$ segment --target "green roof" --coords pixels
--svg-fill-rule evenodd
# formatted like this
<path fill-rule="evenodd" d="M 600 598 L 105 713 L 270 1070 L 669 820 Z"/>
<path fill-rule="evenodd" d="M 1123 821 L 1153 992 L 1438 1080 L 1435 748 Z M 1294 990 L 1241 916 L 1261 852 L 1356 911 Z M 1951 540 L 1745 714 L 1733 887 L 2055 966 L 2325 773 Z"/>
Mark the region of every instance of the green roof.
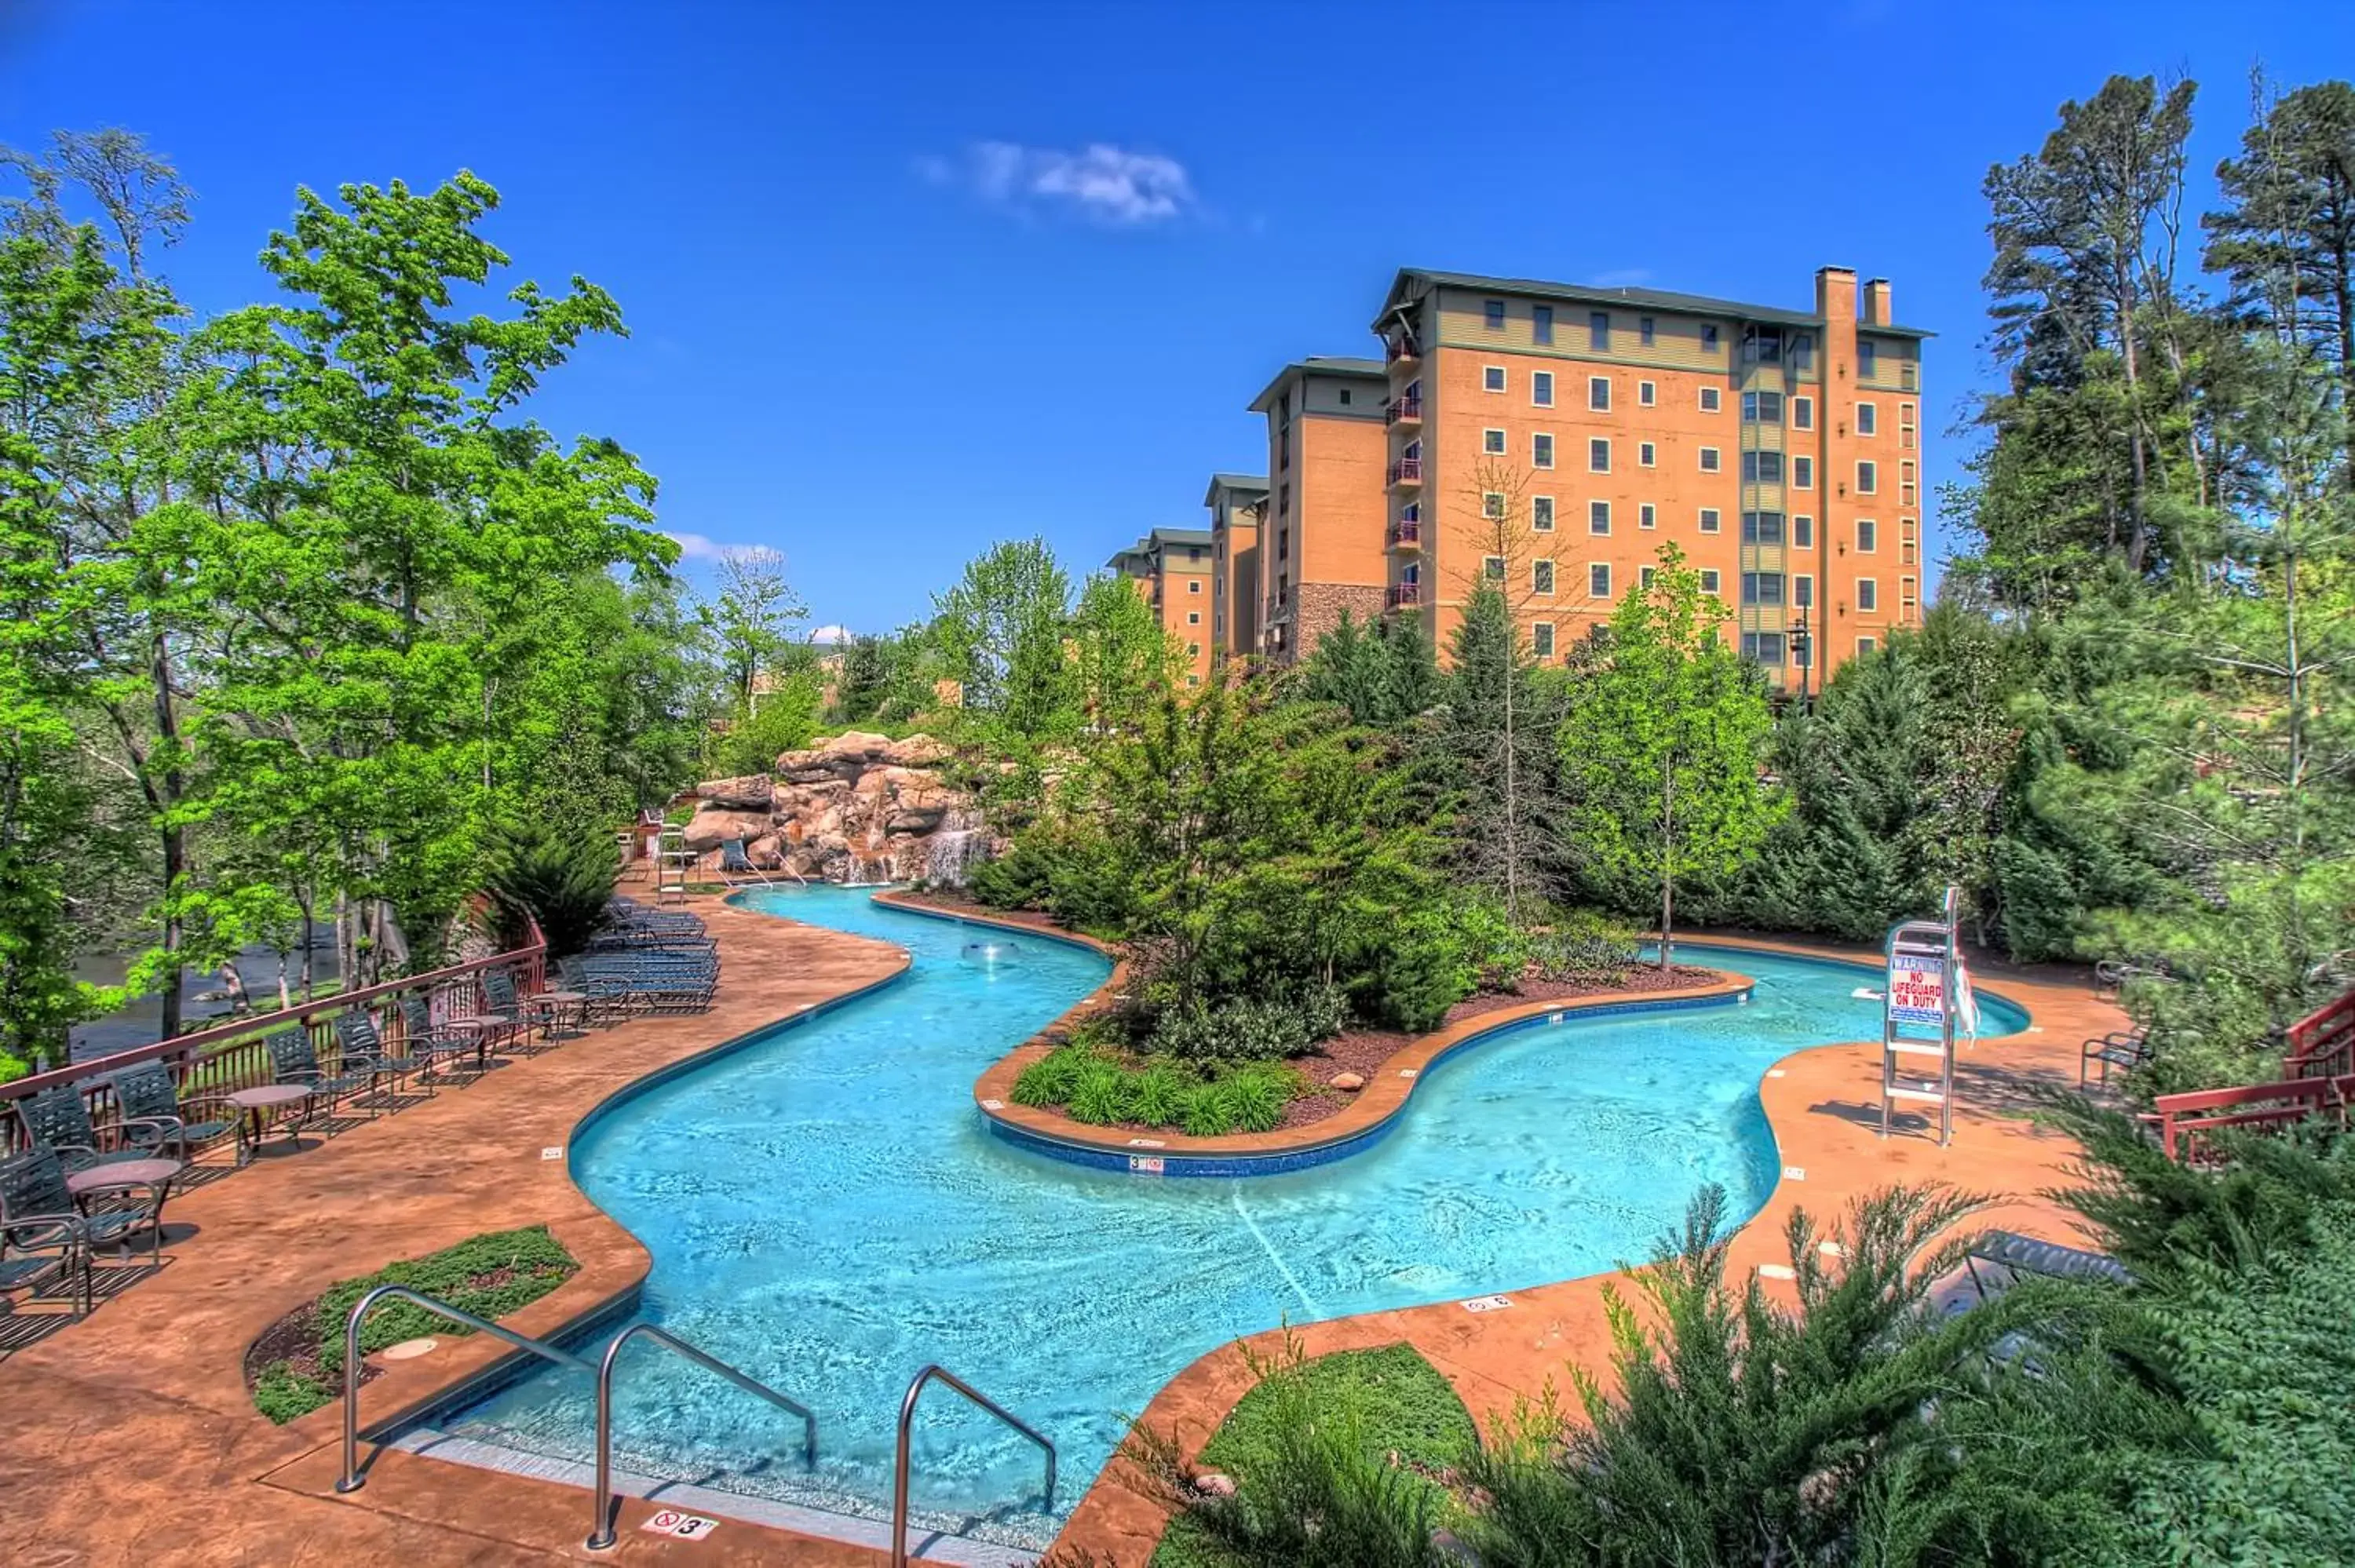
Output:
<path fill-rule="evenodd" d="M 1387 373 L 1383 361 L 1354 356 L 1310 356 L 1287 364 L 1247 407 L 1250 411 L 1263 412 L 1281 388 L 1298 376 L 1313 374 L 1387 381 Z"/>
<path fill-rule="evenodd" d="M 1372 327 L 1379 332 L 1396 307 L 1436 286 L 1561 300 L 1584 304 L 1617 304 L 1679 313 L 1721 316 L 1763 323 L 1822 327 L 1825 320 L 1813 313 L 1693 294 L 1632 287 L 1606 288 L 1416 269 L 1401 269 Z M 1924 338 L 1936 335 L 1926 329 L 1859 323 L 1859 331 L 1898 337 Z"/>

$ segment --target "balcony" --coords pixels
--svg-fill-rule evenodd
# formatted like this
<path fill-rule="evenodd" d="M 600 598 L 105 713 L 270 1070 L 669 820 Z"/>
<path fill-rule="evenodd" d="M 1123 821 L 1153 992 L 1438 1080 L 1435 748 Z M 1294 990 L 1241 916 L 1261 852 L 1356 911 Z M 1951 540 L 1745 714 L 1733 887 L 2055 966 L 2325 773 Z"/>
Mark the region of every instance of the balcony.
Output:
<path fill-rule="evenodd" d="M 1401 425 L 1419 425 L 1423 418 L 1423 399 L 1419 394 L 1409 394 L 1391 398 L 1385 406 L 1384 414 L 1386 424 L 1393 427 Z"/>
<path fill-rule="evenodd" d="M 1387 471 L 1386 487 L 1393 491 L 1409 488 L 1420 488 L 1423 482 L 1423 461 L 1418 457 L 1401 458 L 1390 464 Z"/>
<path fill-rule="evenodd" d="M 1420 550 L 1422 542 L 1419 519 L 1401 519 L 1390 527 L 1387 536 L 1387 546 L 1393 550 Z"/>
<path fill-rule="evenodd" d="M 1415 581 L 1403 581 L 1387 588 L 1385 598 L 1385 609 L 1393 611 L 1403 609 L 1418 609 L 1421 603 L 1420 583 Z"/>
<path fill-rule="evenodd" d="M 1408 366 L 1419 361 L 1421 356 L 1420 347 L 1409 334 L 1395 333 L 1385 338 L 1385 361 L 1387 366 L 1393 367 Z"/>

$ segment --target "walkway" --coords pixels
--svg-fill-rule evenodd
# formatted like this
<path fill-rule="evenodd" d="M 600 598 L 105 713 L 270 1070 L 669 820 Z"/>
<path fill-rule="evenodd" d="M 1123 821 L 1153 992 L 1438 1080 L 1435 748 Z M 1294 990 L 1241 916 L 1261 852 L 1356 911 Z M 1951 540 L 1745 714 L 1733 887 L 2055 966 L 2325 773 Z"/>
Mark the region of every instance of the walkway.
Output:
<path fill-rule="evenodd" d="M 571 1185 L 564 1160 L 543 1159 L 601 1099 L 652 1070 L 899 973 L 906 958 L 887 945 L 697 901 L 724 953 L 723 981 L 711 1012 L 602 1029 L 393 1116 L 175 1196 L 167 1209 L 169 1264 L 74 1326 L 0 1363 L 0 1559 L 17 1568 L 119 1564 L 504 1564 L 566 1560 L 803 1563 L 820 1568 L 870 1568 L 876 1553 L 730 1524 L 705 1542 L 683 1542 L 641 1532 L 645 1504 L 625 1507 L 619 1552 L 586 1553 L 589 1505 L 581 1489 L 388 1453 L 355 1498 L 336 1499 L 339 1405 L 278 1429 L 256 1414 L 240 1380 L 243 1351 L 266 1327 L 337 1281 L 490 1231 L 546 1223 L 583 1264 L 577 1277 L 508 1320 L 526 1333 L 547 1332 L 634 1288 L 646 1268 L 644 1250 Z M 496 1358 L 501 1347 L 481 1336 L 390 1368 L 362 1396 L 367 1419 L 386 1415 Z"/>

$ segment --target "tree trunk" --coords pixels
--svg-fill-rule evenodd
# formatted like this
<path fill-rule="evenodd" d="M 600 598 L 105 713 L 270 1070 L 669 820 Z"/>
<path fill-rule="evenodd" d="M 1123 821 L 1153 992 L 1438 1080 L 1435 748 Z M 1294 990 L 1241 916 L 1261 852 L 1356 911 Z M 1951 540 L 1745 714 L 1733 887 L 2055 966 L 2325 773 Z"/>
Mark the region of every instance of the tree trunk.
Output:
<path fill-rule="evenodd" d="M 169 759 L 161 779 L 161 803 L 167 823 L 162 830 L 163 878 L 167 912 L 163 942 L 172 959 L 160 1001 L 159 1038 L 169 1039 L 182 1033 L 184 978 L 180 956 L 185 928 L 176 910 L 180 879 L 187 870 L 186 827 L 172 820 L 185 790 L 185 778 L 177 763 L 179 745 L 168 646 L 160 626 L 151 633 L 148 670 L 159 747 Z"/>
<path fill-rule="evenodd" d="M 1663 794 L 1663 831 L 1661 879 L 1661 935 L 1659 948 L 1659 969 L 1664 975 L 1673 968 L 1672 938 L 1674 868 L 1673 765 L 1664 773 Z"/>

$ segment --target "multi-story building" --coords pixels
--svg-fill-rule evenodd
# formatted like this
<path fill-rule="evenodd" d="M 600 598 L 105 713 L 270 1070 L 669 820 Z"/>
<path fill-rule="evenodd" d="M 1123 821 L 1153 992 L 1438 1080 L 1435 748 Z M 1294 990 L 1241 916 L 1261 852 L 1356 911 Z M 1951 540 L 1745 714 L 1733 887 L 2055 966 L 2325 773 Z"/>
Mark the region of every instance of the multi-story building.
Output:
<path fill-rule="evenodd" d="M 1735 613 L 1732 630 L 1742 651 L 1795 690 L 1921 617 L 1920 331 L 1893 323 L 1889 283 L 1828 267 L 1817 271 L 1812 313 L 1641 289 L 1604 289 L 1414 270 L 1401 270 L 1375 323 L 1387 361 L 1382 524 L 1369 526 L 1341 497 L 1319 503 L 1349 522 L 1348 551 L 1381 539 L 1390 558 L 1380 578 L 1391 611 L 1420 614 L 1442 650 L 1481 576 L 1502 576 L 1536 654 L 1557 658 L 1646 582 L 1660 545 L 1672 542 Z M 1307 380 L 1295 366 L 1270 394 Z"/>
<path fill-rule="evenodd" d="M 1285 366 L 1249 407 L 1266 417 L 1269 446 L 1268 493 L 1259 530 L 1260 647 L 1267 660 L 1282 664 L 1310 651 L 1347 608 L 1361 620 L 1380 617 L 1390 570 L 1383 546 L 1385 509 L 1381 478 L 1388 452 L 1382 420 L 1387 381 L 1381 363 L 1361 358 L 1313 356 Z"/>
<path fill-rule="evenodd" d="M 1203 501 L 1209 512 L 1212 550 L 1210 641 L 1213 661 L 1256 655 L 1260 645 L 1259 620 L 1263 592 L 1260 576 L 1259 529 L 1270 492 L 1264 476 L 1213 473 Z"/>
<path fill-rule="evenodd" d="M 1187 683 L 1199 685 L 1211 668 L 1210 621 L 1213 537 L 1208 530 L 1157 528 L 1106 562 L 1107 568 L 1128 578 L 1154 607 L 1162 628 L 1181 643 L 1187 661 Z"/>

